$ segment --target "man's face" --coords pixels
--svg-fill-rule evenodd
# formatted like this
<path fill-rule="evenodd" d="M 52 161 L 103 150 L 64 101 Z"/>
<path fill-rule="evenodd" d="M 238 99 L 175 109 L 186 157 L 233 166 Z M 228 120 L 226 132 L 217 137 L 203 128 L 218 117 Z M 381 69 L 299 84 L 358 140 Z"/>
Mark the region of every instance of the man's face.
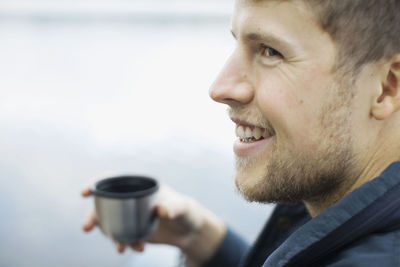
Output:
<path fill-rule="evenodd" d="M 229 115 L 236 124 L 236 133 L 238 137 L 234 145 L 236 157 L 236 167 L 235 182 L 240 192 L 250 201 L 271 202 L 293 202 L 317 199 L 334 193 L 343 184 L 345 175 L 354 156 L 350 128 L 352 108 L 351 83 L 335 74 L 334 69 L 336 49 L 329 35 L 320 29 L 311 11 L 300 1 L 261 1 L 237 0 L 232 25 L 232 33 L 238 45 L 210 90 L 211 97 L 216 101 L 229 105 Z"/>

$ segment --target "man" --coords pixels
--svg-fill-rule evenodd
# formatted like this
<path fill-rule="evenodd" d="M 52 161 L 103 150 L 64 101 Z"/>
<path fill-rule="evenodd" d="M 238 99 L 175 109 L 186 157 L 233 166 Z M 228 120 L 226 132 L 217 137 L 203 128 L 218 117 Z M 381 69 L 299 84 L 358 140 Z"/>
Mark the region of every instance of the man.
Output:
<path fill-rule="evenodd" d="M 238 45 L 210 90 L 211 99 L 229 105 L 229 116 L 236 125 L 237 140 L 234 145 L 236 160 L 235 182 L 242 195 L 250 201 L 279 203 L 257 241 L 250 249 L 214 215 L 192 200 L 164 187 L 157 209 L 161 222 L 159 229 L 147 242 L 166 243 L 180 247 L 190 266 L 400 266 L 400 161 L 400 126 L 400 0 L 353 0 L 236 0 L 232 31 Z M 91 214 L 84 227 L 85 231 L 92 229 L 97 221 Z M 129 245 L 140 252 L 144 249 L 144 241 Z M 121 252 L 126 245 L 119 244 L 118 248 Z M 83 195 L 90 195 L 87 189 Z"/>

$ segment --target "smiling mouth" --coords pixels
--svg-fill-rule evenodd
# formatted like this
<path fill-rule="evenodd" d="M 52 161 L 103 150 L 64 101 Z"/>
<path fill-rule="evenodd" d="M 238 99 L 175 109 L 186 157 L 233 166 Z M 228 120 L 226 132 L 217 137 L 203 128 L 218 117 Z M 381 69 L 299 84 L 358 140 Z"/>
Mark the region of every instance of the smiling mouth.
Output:
<path fill-rule="evenodd" d="M 267 129 L 248 124 L 234 119 L 232 119 L 236 124 L 236 130 L 235 132 L 237 137 L 239 138 L 240 142 L 247 143 L 256 142 L 270 137 L 274 135 L 275 135 L 275 131 L 272 129 Z"/>
<path fill-rule="evenodd" d="M 242 142 L 246 143 L 258 141 L 269 137 L 270 136 L 264 128 L 259 128 L 261 127 L 242 125 L 238 124 L 236 128 L 236 135 L 240 140 Z"/>
<path fill-rule="evenodd" d="M 246 121 L 238 120 L 240 119 L 231 118 L 236 125 L 236 135 L 238 138 L 234 144 L 233 148 L 236 155 L 240 157 L 243 156 L 248 156 L 252 155 L 261 149 L 271 146 L 268 145 L 275 135 L 275 131 L 270 124 L 265 128 L 257 126 L 251 124 Z"/>

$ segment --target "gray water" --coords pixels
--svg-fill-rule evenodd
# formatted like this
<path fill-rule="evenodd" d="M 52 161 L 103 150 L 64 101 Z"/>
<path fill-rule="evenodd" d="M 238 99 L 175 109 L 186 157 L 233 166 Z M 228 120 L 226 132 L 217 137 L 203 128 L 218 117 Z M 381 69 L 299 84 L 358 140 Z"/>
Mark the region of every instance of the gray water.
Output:
<path fill-rule="evenodd" d="M 177 250 L 166 246 L 150 245 L 143 254 L 129 252 L 119 256 L 111 243 L 97 230 L 87 235 L 80 230 L 86 211 L 92 206 L 92 200 L 80 198 L 80 190 L 98 177 L 110 174 L 128 173 L 152 175 L 177 190 L 193 197 L 223 218 L 249 241 L 253 240 L 269 215 L 272 206 L 247 203 L 236 193 L 232 179 L 234 127 L 223 106 L 212 102 L 208 96 L 208 88 L 235 45 L 229 33 L 229 18 L 223 17 L 206 23 L 178 21 L 172 23 L 141 21 L 54 21 L 10 19 L 0 20 L 0 147 L 2 154 L 0 161 L 0 208 L 1 212 L 0 231 L 0 266 L 11 267 L 34 266 L 174 266 Z"/>

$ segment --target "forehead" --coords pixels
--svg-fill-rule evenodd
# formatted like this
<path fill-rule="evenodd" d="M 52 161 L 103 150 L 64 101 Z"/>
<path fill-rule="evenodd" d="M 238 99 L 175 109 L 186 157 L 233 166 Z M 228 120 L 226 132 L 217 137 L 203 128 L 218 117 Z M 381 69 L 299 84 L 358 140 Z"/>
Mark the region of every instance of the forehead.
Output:
<path fill-rule="evenodd" d="M 232 23 L 232 31 L 239 43 L 241 48 L 251 48 L 262 43 L 262 44 L 273 48 L 283 54 L 285 59 L 285 66 L 288 68 L 292 66 L 301 69 L 307 64 L 318 70 L 325 70 L 331 72 L 335 64 L 338 50 L 336 44 L 328 33 L 322 29 L 316 16 L 308 4 L 301 0 L 285 1 L 277 1 L 265 0 L 261 1 L 245 0 L 236 0 Z"/>
<path fill-rule="evenodd" d="M 232 25 L 233 29 L 241 30 L 250 30 L 254 31 L 261 30 L 265 30 L 272 31 L 283 34 L 284 32 L 288 35 L 292 32 L 302 33 L 306 34 L 311 31 L 320 30 L 316 19 L 313 12 L 311 10 L 303 1 L 288 1 L 266 0 L 236 0 Z"/>
<path fill-rule="evenodd" d="M 326 53 L 330 56 L 335 57 L 336 47 L 331 37 L 327 32 L 322 30 L 316 16 L 310 7 L 302 0 L 285 1 L 265 0 L 260 1 L 248 0 L 236 0 L 232 23 L 232 32 L 239 41 L 245 41 L 250 36 L 264 36 L 268 41 L 279 39 L 278 44 L 285 43 L 291 47 L 290 52 L 294 52 L 294 56 L 307 55 L 311 56 Z M 271 46 L 276 49 L 280 48 Z"/>

